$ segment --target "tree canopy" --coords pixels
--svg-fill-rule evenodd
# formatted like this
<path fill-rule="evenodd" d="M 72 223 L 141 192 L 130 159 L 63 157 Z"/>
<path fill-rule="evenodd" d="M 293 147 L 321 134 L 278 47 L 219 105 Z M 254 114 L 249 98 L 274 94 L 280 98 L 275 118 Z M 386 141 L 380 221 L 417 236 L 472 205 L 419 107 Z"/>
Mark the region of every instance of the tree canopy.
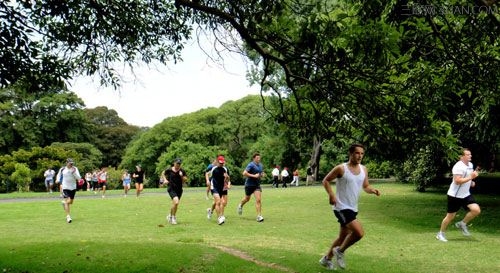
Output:
<path fill-rule="evenodd" d="M 41 83 L 55 84 L 77 74 L 99 74 L 103 84 L 120 85 L 115 67 L 120 61 L 132 65 L 139 60 L 145 63 L 179 61 L 184 42 L 194 34 L 194 30 L 211 32 L 225 49 L 240 51 L 255 63 L 248 79 L 261 85 L 262 91 L 277 98 L 263 101 L 265 108 L 276 122 L 302 130 L 300 136 L 308 136 L 314 144 L 311 162 L 314 166 L 318 162 L 325 139 L 340 139 L 363 142 L 382 158 L 391 158 L 403 163 L 428 153 L 433 160 L 430 164 L 443 165 L 457 158 L 459 145 L 477 149 L 476 155 L 484 161 L 499 149 L 499 132 L 498 123 L 500 95 L 498 82 L 500 78 L 499 37 L 500 28 L 498 6 L 495 1 L 436 1 L 430 4 L 413 1 L 366 1 L 250 0 L 228 1 L 197 0 L 153 1 L 5 1 L 0 4 L 0 24 L 1 46 L 6 49 L 0 53 L 0 85 L 7 86 L 25 78 L 35 87 Z"/>

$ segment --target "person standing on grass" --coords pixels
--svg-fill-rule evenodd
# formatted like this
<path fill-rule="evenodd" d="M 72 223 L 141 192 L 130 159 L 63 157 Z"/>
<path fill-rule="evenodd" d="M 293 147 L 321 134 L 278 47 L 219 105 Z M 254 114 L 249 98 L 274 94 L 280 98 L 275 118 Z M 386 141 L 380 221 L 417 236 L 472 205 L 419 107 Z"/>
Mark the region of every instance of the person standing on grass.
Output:
<path fill-rule="evenodd" d="M 85 179 L 87 186 L 87 191 L 90 191 L 91 186 L 92 182 L 92 174 L 90 171 L 85 174 Z"/>
<path fill-rule="evenodd" d="M 279 184 L 280 176 L 280 172 L 279 167 L 277 164 L 273 169 L 271 173 L 273 178 L 273 182 L 272 187 L 274 187 L 278 188 Z"/>
<path fill-rule="evenodd" d="M 261 162 L 261 157 L 259 153 L 255 153 L 252 157 L 252 161 L 248 164 L 243 172 L 243 176 L 246 177 L 245 184 L 245 195 L 238 205 L 237 210 L 238 215 L 242 215 L 243 210 L 243 206 L 249 201 L 252 194 L 254 195 L 255 199 L 255 204 L 257 215 L 256 222 L 263 222 L 264 220 L 261 211 L 261 198 L 262 194 L 261 183 L 261 178 L 265 176 Z"/>
<path fill-rule="evenodd" d="M 107 169 L 106 167 L 102 167 L 100 171 L 97 174 L 98 177 L 99 189 L 102 189 L 102 198 L 105 198 L 105 194 L 107 185 L 107 180 L 108 176 Z"/>
<path fill-rule="evenodd" d="M 70 157 L 66 161 L 66 166 L 60 169 L 57 175 L 57 179 L 60 183 L 62 190 L 62 195 L 64 199 L 61 203 L 65 211 L 66 215 L 66 219 L 67 223 L 71 223 L 72 219 L 70 215 L 70 207 L 73 203 L 77 188 L 77 182 L 81 177 L 78 168 L 74 166 L 74 162 Z"/>
<path fill-rule="evenodd" d="M 45 182 L 45 184 L 47 193 L 51 193 L 54 191 L 52 190 L 54 183 L 54 178 L 56 174 L 54 170 L 50 167 L 44 172 Z"/>
<path fill-rule="evenodd" d="M 343 163 L 336 166 L 325 176 L 322 183 L 329 197 L 329 202 L 332 206 L 333 211 L 340 224 L 340 229 L 338 237 L 334 240 L 326 255 L 321 258 L 319 262 L 328 269 L 334 270 L 335 266 L 331 259 L 335 256 L 337 264 L 340 268 L 345 268 L 344 253 L 347 249 L 361 239 L 364 235 L 364 231 L 360 222 L 356 217 L 358 213 L 358 202 L 361 189 L 370 194 L 380 195 L 379 190 L 372 188 L 368 181 L 368 173 L 366 167 L 361 164 L 364 154 L 365 149 L 363 145 L 359 144 L 353 144 L 348 149 L 349 155 L 349 159 L 347 163 Z M 336 193 L 334 193 L 330 184 L 336 178 Z"/>
<path fill-rule="evenodd" d="M 224 156 L 220 155 L 217 158 L 217 165 L 212 168 L 211 173 L 211 190 L 213 197 L 215 205 L 215 210 L 218 216 L 218 224 L 221 225 L 225 223 L 224 209 L 227 204 L 227 196 L 229 184 L 230 177 L 227 168 L 223 165 L 225 164 L 225 160 Z"/>
<path fill-rule="evenodd" d="M 297 168 L 293 171 L 293 179 L 291 183 L 290 182 L 290 186 L 294 185 L 295 183 L 295 186 L 299 186 L 299 172 Z"/>
<path fill-rule="evenodd" d="M 473 180 L 478 176 L 478 172 L 473 169 L 473 164 L 471 163 L 472 155 L 470 150 L 466 148 L 462 148 L 462 154 L 459 161 L 453 166 L 452 171 L 453 178 L 447 193 L 447 213 L 442 221 L 440 229 L 436 236 L 437 239 L 443 242 L 448 242 L 445 236 L 445 232 L 448 226 L 455 217 L 457 212 L 461 207 L 468 211 L 462 220 L 454 224 L 456 227 L 461 230 L 464 236 L 470 236 L 467 226 L 467 224 L 480 214 L 480 208 L 473 197 L 470 192 L 470 188 L 475 186 L 475 182 Z"/>
<path fill-rule="evenodd" d="M 288 168 L 289 167 L 284 167 L 282 171 L 281 172 L 281 176 L 282 184 L 283 182 L 282 188 L 287 188 L 287 183 L 289 179 L 290 173 L 289 175 Z"/>
<path fill-rule="evenodd" d="M 162 183 L 167 185 L 168 189 L 168 193 L 172 200 L 172 204 L 170 210 L 170 212 L 167 217 L 167 220 L 170 224 L 175 225 L 177 224 L 177 220 L 176 215 L 178 209 L 179 203 L 183 193 L 183 185 L 187 180 L 187 175 L 185 171 L 181 167 L 182 161 L 180 158 L 176 158 L 173 163 L 173 165 L 164 171 L 161 176 L 164 182 Z"/>
<path fill-rule="evenodd" d="M 213 167 L 217 166 L 217 161 L 215 158 L 212 163 L 208 164 L 208 165 L 205 171 L 206 192 L 206 200 L 208 200 L 211 192 L 211 172 L 213 168 Z M 215 203 L 213 203 L 211 211 L 213 211 L 215 206 Z"/>
<path fill-rule="evenodd" d="M 92 188 L 95 195 L 98 192 L 96 192 L 98 189 L 98 175 L 97 177 L 98 170 L 94 170 L 92 173 L 92 177 L 91 180 L 92 184 Z"/>
<path fill-rule="evenodd" d="M 129 189 L 130 191 L 131 176 L 128 170 L 124 170 L 122 177 L 122 181 L 124 190 L 124 197 L 127 197 L 128 193 Z"/>
<path fill-rule="evenodd" d="M 143 190 L 145 177 L 145 172 L 142 168 L 142 166 L 138 164 L 137 166 L 136 164 L 136 169 L 132 175 L 132 177 L 135 181 L 136 194 L 136 198 L 138 198 Z"/>
<path fill-rule="evenodd" d="M 309 183 L 314 184 L 314 178 L 313 171 L 311 166 L 308 166 L 306 170 L 306 186 L 310 185 L 309 184 Z"/>

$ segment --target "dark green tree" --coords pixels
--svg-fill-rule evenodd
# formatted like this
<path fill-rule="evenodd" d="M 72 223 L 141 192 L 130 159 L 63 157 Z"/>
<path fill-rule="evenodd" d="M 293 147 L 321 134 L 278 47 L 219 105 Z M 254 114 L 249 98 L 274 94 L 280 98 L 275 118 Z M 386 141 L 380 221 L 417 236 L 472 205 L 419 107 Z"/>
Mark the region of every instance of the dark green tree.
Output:
<path fill-rule="evenodd" d="M 498 146 L 498 130 L 492 123 L 497 115 L 499 96 L 499 22 L 494 12 L 495 2 L 455 0 L 426 3 L 415 1 L 354 1 L 242 0 L 238 1 L 182 0 L 155 2 L 138 0 L 109 2 L 91 1 L 31 1 L 7 2 L 0 5 L 0 14 L 6 14 L 7 22 L 2 27 L 14 26 L 15 31 L 6 30 L 3 40 L 15 37 L 31 56 L 20 55 L 21 62 L 12 57 L 19 49 L 5 42 L 8 54 L 4 54 L 6 65 L 21 63 L 22 59 L 42 61 L 41 53 L 57 49 L 51 68 L 60 77 L 68 76 L 54 68 L 65 67 L 73 73 L 100 74 L 103 82 L 117 85 L 118 80 L 112 65 L 122 61 L 132 64 L 139 60 L 149 63 L 154 60 L 165 62 L 170 59 L 178 60 L 184 39 L 191 37 L 192 25 L 198 25 L 200 32 L 210 31 L 224 48 L 246 54 L 255 64 L 250 80 L 261 85 L 264 93 L 272 94 L 278 100 L 269 100 L 265 107 L 277 121 L 300 129 L 313 146 L 310 163 L 315 166 L 319 160 L 324 139 L 339 138 L 366 143 L 373 154 L 403 162 L 410 159 L 424 147 L 434 153 L 432 157 L 444 162 L 429 163 L 442 165 L 457 157 L 457 146 L 475 146 L 480 150 Z M 423 5 L 432 5 L 439 11 L 454 6 L 484 8 L 467 13 L 449 12 L 418 12 Z M 19 79 L 19 70 L 2 69 L 2 78 Z M 37 35 L 28 35 L 29 31 L 38 31 Z M 470 130 L 479 131 L 471 138 Z"/>
<path fill-rule="evenodd" d="M 54 87 L 35 86 L 31 83 L 23 82 L 19 82 L 16 84 L 0 89 L 0 152 L 7 153 L 14 151 L 20 148 L 27 149 L 38 146 L 46 146 L 56 141 L 83 142 L 88 142 L 91 136 L 89 133 L 89 123 L 84 114 L 83 109 L 84 105 L 82 100 L 73 93 L 68 91 L 64 86 Z"/>
<path fill-rule="evenodd" d="M 119 117 L 116 111 L 103 106 L 90 109 L 84 109 L 85 113 L 92 125 L 90 131 L 94 139 L 93 144 L 103 153 L 103 158 L 101 166 L 111 166 L 116 167 L 120 164 L 126 147 L 136 134 L 140 131 L 139 127 L 127 124 L 123 119 Z"/>

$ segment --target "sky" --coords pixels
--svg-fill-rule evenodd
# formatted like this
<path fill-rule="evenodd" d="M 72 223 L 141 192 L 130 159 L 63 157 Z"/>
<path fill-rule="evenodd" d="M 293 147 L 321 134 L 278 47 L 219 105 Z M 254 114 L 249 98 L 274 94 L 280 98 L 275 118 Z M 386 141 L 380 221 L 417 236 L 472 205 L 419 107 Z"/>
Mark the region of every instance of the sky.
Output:
<path fill-rule="evenodd" d="M 118 115 L 128 123 L 132 125 L 152 127 L 168 117 L 177 116 L 209 107 L 218 107 L 227 101 L 240 99 L 250 94 L 259 94 L 260 88 L 255 85 L 251 87 L 245 76 L 247 65 L 242 57 L 235 53 L 224 53 L 223 58 L 223 65 L 210 60 L 197 43 L 190 43 L 182 52 L 183 61 L 176 64 L 172 62 L 167 65 L 159 65 L 149 68 L 145 65 L 134 68 L 135 76 L 126 70 L 120 72 L 125 80 L 119 90 L 100 86 L 97 77 L 80 77 L 71 82 L 69 89 L 77 94 L 84 102 L 87 108 L 94 108 L 98 106 L 104 106 L 117 111 Z"/>

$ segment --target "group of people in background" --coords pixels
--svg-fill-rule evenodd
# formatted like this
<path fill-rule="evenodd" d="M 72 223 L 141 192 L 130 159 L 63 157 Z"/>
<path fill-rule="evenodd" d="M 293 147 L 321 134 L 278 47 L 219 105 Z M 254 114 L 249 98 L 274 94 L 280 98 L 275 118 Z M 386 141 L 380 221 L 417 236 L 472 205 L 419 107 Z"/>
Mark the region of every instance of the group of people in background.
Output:
<path fill-rule="evenodd" d="M 106 189 L 108 180 L 108 176 L 107 167 L 102 167 L 99 171 L 87 172 L 83 178 L 78 169 L 74 164 L 74 160 L 69 157 L 66 161 L 66 165 L 60 168 L 57 172 L 50 167 L 44 172 L 44 180 L 47 193 L 53 193 L 55 186 L 63 199 L 61 202 L 63 208 L 66 214 L 66 219 L 67 223 L 71 223 L 72 219 L 70 215 L 70 206 L 73 202 L 77 190 L 92 191 L 96 194 L 101 191 L 101 197 L 105 198 Z M 135 170 L 131 176 L 126 170 L 121 178 L 123 183 L 124 191 L 124 196 L 126 197 L 130 188 L 132 177 L 135 181 L 136 193 L 137 198 L 143 190 L 143 183 L 145 178 L 145 174 L 140 165 L 137 165 Z"/>
<path fill-rule="evenodd" d="M 299 184 L 300 178 L 298 169 L 295 169 L 290 175 L 289 169 L 288 167 L 284 167 L 280 172 L 280 167 L 281 166 L 277 165 L 273 168 L 271 175 L 272 173 L 272 187 L 278 188 L 280 183 L 282 183 L 282 188 L 287 188 L 287 183 L 290 183 L 290 186 L 295 185 L 295 186 L 299 186 Z"/>
<path fill-rule="evenodd" d="M 358 210 L 358 202 L 361 190 L 380 197 L 380 191 L 372 187 L 368 181 L 368 170 L 361 162 L 364 156 L 365 148 L 360 144 L 353 144 L 348 149 L 349 161 L 334 166 L 321 182 L 325 190 L 334 215 L 337 219 L 340 226 L 338 234 L 324 256 L 319 260 L 320 264 L 330 270 L 335 270 L 337 266 L 344 269 L 346 265 L 344 257 L 345 251 L 364 237 L 364 230 L 360 222 L 357 218 Z M 471 161 L 472 155 L 469 149 L 463 148 L 461 158 L 454 166 L 452 170 L 453 178 L 447 193 L 448 199 L 446 215 L 442 221 L 440 229 L 436 236 L 439 241 L 446 242 L 445 231 L 460 208 L 464 208 L 467 212 L 462 220 L 455 223 L 455 227 L 462 231 L 464 236 L 470 236 L 467 226 L 472 220 L 480 214 L 480 208 L 470 192 L 470 188 L 475 186 L 474 179 L 478 176 L 478 172 L 474 170 Z M 205 174 L 207 188 L 206 195 L 211 194 L 213 198 L 212 207 L 207 209 L 207 219 L 211 219 L 213 213 L 217 213 L 217 222 L 220 226 L 227 221 L 224 214 L 228 201 L 228 191 L 231 187 L 230 174 L 223 155 L 218 155 L 214 161 L 207 166 Z M 242 216 L 244 207 L 254 195 L 257 222 L 263 222 L 262 209 L 262 192 L 261 181 L 265 176 L 259 153 L 255 153 L 243 172 L 245 178 L 244 195 L 237 205 L 237 214 Z M 181 158 L 176 158 L 170 166 L 161 173 L 161 185 L 167 187 L 167 191 L 172 201 L 167 218 L 168 222 L 173 225 L 177 225 L 177 213 L 183 192 L 183 185 L 187 180 L 187 173 L 181 166 L 182 162 Z M 74 161 L 68 157 L 65 166 L 61 168 L 57 174 L 48 170 L 44 174 L 49 189 L 51 184 L 50 180 L 55 178 L 61 186 L 61 194 L 64 199 L 61 203 L 66 214 L 66 222 L 71 224 L 70 207 L 73 202 L 77 188 L 77 181 L 81 178 L 78 168 L 74 166 Z M 122 177 L 125 197 L 130 189 L 131 180 L 135 180 L 138 198 L 143 188 L 143 183 L 145 176 L 141 166 L 137 164 L 136 169 L 132 175 L 125 171 Z M 98 183 L 103 184 L 103 198 L 104 196 L 107 176 L 106 168 L 102 168 L 97 174 Z M 273 184 L 277 176 L 288 177 L 279 172 L 279 165 L 272 170 Z M 332 188 L 331 183 L 335 181 L 336 187 L 336 193 Z M 294 171 L 293 176 L 298 178 L 299 174 Z"/>

